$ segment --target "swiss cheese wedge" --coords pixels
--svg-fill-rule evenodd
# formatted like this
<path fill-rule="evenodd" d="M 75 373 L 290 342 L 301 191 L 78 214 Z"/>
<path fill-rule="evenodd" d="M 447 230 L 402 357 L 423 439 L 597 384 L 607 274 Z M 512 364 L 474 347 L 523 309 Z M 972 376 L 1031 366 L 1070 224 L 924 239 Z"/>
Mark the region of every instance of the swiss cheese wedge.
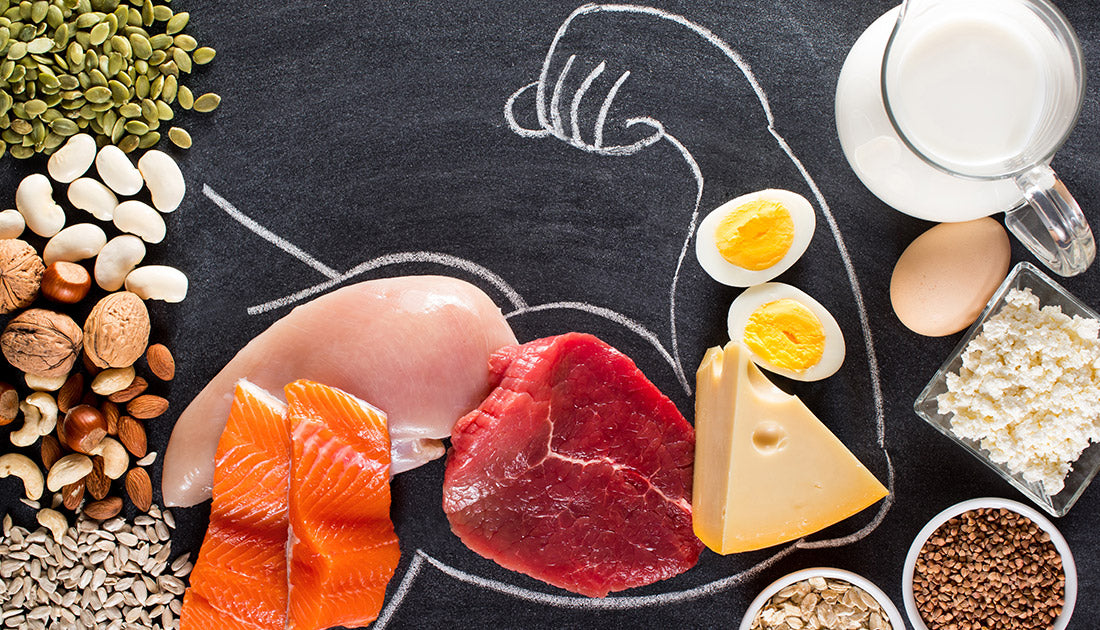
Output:
<path fill-rule="evenodd" d="M 733 341 L 723 348 L 715 347 L 708 350 L 697 373 L 696 412 L 696 453 L 693 494 L 693 526 L 696 535 L 711 549 L 722 554 L 760 549 L 808 535 L 861 511 L 888 494 L 887 490 L 797 397 L 786 394 L 772 384 L 748 358 L 748 351 Z"/>

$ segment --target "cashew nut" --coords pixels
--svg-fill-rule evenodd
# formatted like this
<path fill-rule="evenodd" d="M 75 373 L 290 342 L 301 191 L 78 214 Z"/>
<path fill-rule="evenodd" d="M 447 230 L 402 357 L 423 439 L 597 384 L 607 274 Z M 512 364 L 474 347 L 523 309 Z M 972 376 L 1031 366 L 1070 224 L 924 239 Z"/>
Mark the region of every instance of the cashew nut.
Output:
<path fill-rule="evenodd" d="M 77 208 L 89 212 L 97 219 L 104 221 L 112 220 L 115 207 L 119 204 L 117 198 L 110 188 L 92 178 L 79 178 L 69 185 L 67 195 L 71 204 Z"/>
<path fill-rule="evenodd" d="M 30 389 L 37 391 L 56 391 L 60 389 L 68 379 L 68 373 L 54 377 L 50 376 L 44 376 L 27 373 L 25 376 L 25 382 Z"/>
<path fill-rule="evenodd" d="M 146 253 L 145 245 L 138 236 L 128 235 L 121 235 L 110 240 L 100 251 L 95 261 L 94 274 L 97 284 L 106 291 L 116 291 L 122 287 L 128 274 L 141 262 Z"/>
<path fill-rule="evenodd" d="M 160 243 L 166 235 L 166 225 L 160 214 L 152 207 L 140 201 L 131 200 L 120 203 L 115 209 L 113 219 L 115 226 L 122 231 L 137 235 L 143 240 L 150 243 Z"/>
<path fill-rule="evenodd" d="M 125 153 L 116 146 L 109 144 L 101 148 L 95 159 L 95 164 L 101 180 L 115 192 L 121 195 L 128 196 L 134 195 L 140 191 L 143 185 L 143 180 L 140 172 L 133 164 Z"/>
<path fill-rule="evenodd" d="M 38 500 L 43 495 L 43 475 L 37 464 L 27 457 L 16 453 L 10 453 L 0 457 L 0 478 L 15 476 L 21 479 L 23 483 L 26 497 L 31 500 Z"/>
<path fill-rule="evenodd" d="M 20 403 L 20 408 L 24 416 L 24 425 L 17 431 L 10 433 L 10 440 L 12 444 L 18 447 L 28 447 L 35 443 L 41 435 L 39 432 L 39 426 L 41 422 L 41 411 L 35 406 L 26 401 Z"/>
<path fill-rule="evenodd" d="M 69 183 L 84 174 L 90 167 L 96 155 L 97 148 L 95 140 L 90 135 L 81 133 L 73 136 L 59 149 L 50 157 L 48 164 L 48 172 L 53 179 L 62 183 Z"/>
<path fill-rule="evenodd" d="M 65 213 L 61 206 L 54 201 L 52 195 L 52 186 L 48 178 L 44 175 L 36 173 L 28 176 L 21 181 L 16 192 L 16 207 L 24 219 L 28 228 L 34 233 L 44 237 L 52 237 L 64 227 L 65 221 Z"/>
<path fill-rule="evenodd" d="M 0 212 L 0 238 L 7 239 L 17 238 L 22 235 L 25 228 L 25 220 L 18 210 L 10 209 Z"/>
<path fill-rule="evenodd" d="M 68 530 L 68 522 L 65 516 L 53 509 L 47 508 L 43 508 L 37 514 L 37 520 L 39 524 L 47 528 L 51 533 L 56 542 L 60 543 Z"/>
<path fill-rule="evenodd" d="M 149 150 L 138 160 L 138 167 L 150 191 L 153 204 L 159 211 L 166 213 L 171 212 L 178 208 L 185 194 L 185 183 L 183 175 L 175 161 L 167 154 L 158 150 Z"/>
<path fill-rule="evenodd" d="M 81 223 L 64 228 L 48 241 L 43 251 L 43 260 L 47 266 L 58 261 L 75 262 L 96 256 L 106 244 L 107 240 L 104 231 L 96 225 L 88 223 Z"/>
<path fill-rule="evenodd" d="M 39 414 L 38 432 L 39 436 L 49 435 L 56 427 L 59 413 L 57 404 L 54 398 L 51 394 L 44 392 L 36 392 L 29 395 L 25 402 L 38 410 Z"/>
<path fill-rule="evenodd" d="M 84 479 L 93 469 L 93 461 L 87 456 L 82 454 L 74 453 L 65 456 L 55 462 L 48 472 L 46 480 L 47 488 L 52 492 L 57 492 L 66 486 Z"/>
<path fill-rule="evenodd" d="M 188 279 L 184 273 L 172 267 L 160 265 L 151 265 L 137 268 L 130 272 L 126 278 L 125 283 L 126 289 L 136 294 L 143 299 L 161 300 L 171 303 L 181 302 L 185 299 L 188 289 Z"/>
<path fill-rule="evenodd" d="M 121 478 L 129 469 L 129 455 L 125 447 L 118 441 L 110 437 L 106 437 L 88 454 L 102 456 L 104 465 L 104 473 L 108 478 L 113 480 Z"/>

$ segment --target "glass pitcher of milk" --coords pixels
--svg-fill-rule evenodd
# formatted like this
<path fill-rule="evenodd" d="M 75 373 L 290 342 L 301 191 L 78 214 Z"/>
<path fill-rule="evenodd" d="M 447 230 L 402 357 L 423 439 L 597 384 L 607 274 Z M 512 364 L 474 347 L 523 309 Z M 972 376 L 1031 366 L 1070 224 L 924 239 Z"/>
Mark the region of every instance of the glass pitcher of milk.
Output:
<path fill-rule="evenodd" d="M 892 151 L 909 153 L 901 168 L 931 167 L 941 174 L 921 177 L 926 186 L 910 187 L 908 196 L 887 200 L 900 210 L 928 220 L 965 220 L 974 209 L 962 209 L 957 219 L 941 202 L 932 213 L 916 197 L 937 192 L 929 189 L 943 181 L 943 191 L 961 191 L 963 199 L 979 199 L 978 216 L 1006 210 L 1005 225 L 1045 264 L 1061 275 L 1074 275 L 1087 269 L 1095 255 L 1095 242 L 1083 213 L 1047 163 L 1074 127 L 1084 96 L 1083 54 L 1077 37 L 1061 13 L 1045 0 L 904 0 L 882 54 L 879 75 L 881 105 L 892 129 L 891 139 L 873 137 L 880 148 L 894 139 L 901 141 Z M 841 128 L 841 139 L 852 165 L 872 190 L 879 194 L 866 175 L 874 170 L 868 167 L 860 171 L 858 151 L 872 155 L 876 145 L 867 142 L 853 148 Z M 842 101 L 843 76 L 852 60 L 850 55 L 837 90 L 838 129 L 842 126 L 842 107 L 855 104 L 850 95 Z M 1015 197 L 1028 203 L 1005 208 L 1004 200 Z"/>

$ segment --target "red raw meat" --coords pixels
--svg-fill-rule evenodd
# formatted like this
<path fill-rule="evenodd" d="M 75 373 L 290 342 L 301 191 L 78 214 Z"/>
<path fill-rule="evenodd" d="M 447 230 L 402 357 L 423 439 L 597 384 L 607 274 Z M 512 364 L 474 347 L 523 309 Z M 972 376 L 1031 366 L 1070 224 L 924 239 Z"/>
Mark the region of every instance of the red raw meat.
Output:
<path fill-rule="evenodd" d="M 695 565 L 703 546 L 693 533 L 691 505 L 694 430 L 673 405 L 637 368 L 629 358 L 591 335 L 571 333 L 502 349 L 490 361 L 498 386 L 479 407 L 459 420 L 453 430 L 444 483 L 443 506 L 453 530 L 469 548 L 499 564 L 576 593 L 596 597 L 675 576 Z"/>

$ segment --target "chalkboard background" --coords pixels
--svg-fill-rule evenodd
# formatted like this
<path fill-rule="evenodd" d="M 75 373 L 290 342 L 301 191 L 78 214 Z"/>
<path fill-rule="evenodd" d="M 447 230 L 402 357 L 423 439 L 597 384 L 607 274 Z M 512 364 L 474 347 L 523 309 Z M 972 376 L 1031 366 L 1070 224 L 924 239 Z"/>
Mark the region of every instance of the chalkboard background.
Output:
<path fill-rule="evenodd" d="M 149 261 L 177 265 L 191 276 L 191 294 L 182 305 L 153 304 L 154 337 L 175 350 L 180 375 L 167 391 L 173 411 L 150 426 L 152 448 L 163 453 L 173 419 L 239 348 L 288 310 L 282 307 L 250 315 L 247 309 L 325 282 L 325 276 L 255 235 L 202 193 L 205 185 L 254 220 L 340 273 L 389 253 L 432 252 L 471 261 L 498 275 L 530 305 L 578 301 L 615 312 L 647 329 L 671 353 L 670 289 L 695 205 L 698 181 L 675 143 L 662 141 L 626 156 L 598 155 L 552 137 L 529 138 L 512 130 L 503 114 L 510 95 L 537 78 L 554 33 L 578 5 L 571 2 L 303 2 L 177 0 L 172 7 L 192 12 L 189 33 L 218 50 L 217 60 L 188 79 L 196 94 L 217 90 L 224 102 L 213 115 L 180 114 L 196 143 L 189 152 L 174 150 L 190 186 L 182 208 L 169 217 L 169 239 L 151 250 Z M 901 604 L 901 565 L 912 538 L 930 517 L 955 502 L 984 495 L 1023 499 L 989 470 L 920 421 L 910 404 L 959 338 L 927 339 L 903 329 L 888 306 L 889 273 L 902 248 L 929 225 L 892 211 L 870 194 L 850 170 L 837 143 L 832 104 L 836 80 L 847 51 L 864 28 L 892 6 L 892 2 L 697 1 L 656 4 L 710 30 L 743 58 L 769 99 L 776 133 L 787 141 L 829 204 L 859 280 L 881 373 L 886 452 L 878 448 L 873 377 L 854 292 L 836 239 L 818 206 L 818 227 L 808 255 L 780 279 L 810 292 L 835 314 L 847 338 L 848 358 L 840 373 L 818 384 L 779 382 L 802 397 L 880 479 L 887 480 L 887 454 L 895 467 L 894 501 L 878 528 L 853 544 L 816 550 L 797 549 L 761 570 L 751 569 L 787 547 L 728 557 L 705 552 L 695 570 L 625 596 L 677 593 L 751 570 L 744 578 L 685 601 L 618 610 L 539 603 L 459 580 L 422 561 L 399 606 L 386 610 L 387 628 L 416 628 L 434 625 L 505 628 L 713 628 L 738 624 L 750 600 L 771 581 L 800 567 L 835 566 L 868 576 Z M 733 61 L 683 25 L 654 17 L 622 14 L 578 17 L 562 41 L 562 53 L 577 55 L 564 103 L 598 62 L 608 62 L 581 109 L 582 136 L 590 142 L 598 105 L 621 72 L 631 72 L 608 116 L 604 143 L 626 145 L 651 133 L 645 125 L 624 128 L 627 118 L 653 118 L 692 155 L 705 182 L 700 207 L 703 213 L 735 195 L 773 186 L 813 195 L 805 179 L 769 132 L 758 97 Z M 404 553 L 388 601 L 419 551 L 469 576 L 556 596 L 570 595 L 500 568 L 464 548 L 450 532 L 440 506 L 442 460 L 395 479 L 393 515 Z M 592 332 L 629 354 L 690 419 L 693 401 L 658 348 L 619 323 L 580 310 L 552 309 L 510 318 L 521 341 L 572 330 Z M 680 271 L 675 321 L 682 365 L 690 381 L 705 348 L 725 342 L 725 310 L 738 291 L 717 285 L 702 272 L 689 251 Z M 1091 86 L 1079 126 L 1054 163 L 1096 226 L 1100 228 L 1100 98 Z M 1100 524 L 1100 494 L 1093 490 L 1059 524 L 1077 559 L 1080 585 L 1074 628 L 1100 626 L 1100 560 L 1092 533 Z M 471 280 L 512 311 L 503 293 L 475 274 L 434 262 L 404 262 L 367 271 L 351 280 L 435 272 Z M 1089 0 L 1060 3 L 1083 41 L 1092 75 L 1100 72 L 1100 22 Z M 177 549 L 198 550 L 209 508 L 178 510 Z M 0 163 L 1 204 L 12 205 L 16 183 L 43 163 L 6 159 Z M 1100 306 L 1098 269 L 1063 283 L 1092 306 Z M 810 539 L 846 537 L 869 524 L 881 508 L 877 506 Z M 517 125 L 537 130 L 532 90 L 515 101 Z M 32 513 L 17 503 L 17 485 L 0 481 L 7 507 L 26 524 Z M 1014 260 L 1031 259 L 1017 246 Z"/>

